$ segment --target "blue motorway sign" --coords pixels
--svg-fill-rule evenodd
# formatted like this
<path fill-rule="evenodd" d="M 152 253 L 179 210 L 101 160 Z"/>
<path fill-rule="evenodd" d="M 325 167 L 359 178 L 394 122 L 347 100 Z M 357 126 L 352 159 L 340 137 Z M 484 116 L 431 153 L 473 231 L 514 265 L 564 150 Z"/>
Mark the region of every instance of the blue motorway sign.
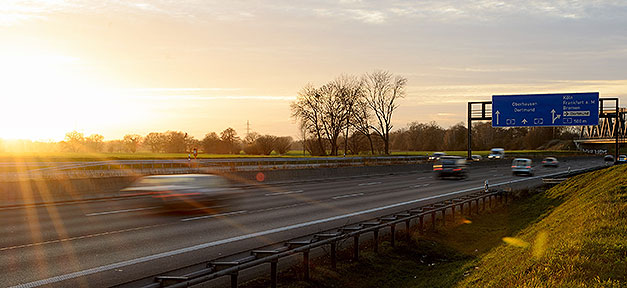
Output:
<path fill-rule="evenodd" d="M 511 95 L 494 95 L 492 98 L 492 127 L 520 127 L 553 126 L 597 125 L 599 120 L 599 92 L 592 93 L 571 93 L 549 94 Z"/>

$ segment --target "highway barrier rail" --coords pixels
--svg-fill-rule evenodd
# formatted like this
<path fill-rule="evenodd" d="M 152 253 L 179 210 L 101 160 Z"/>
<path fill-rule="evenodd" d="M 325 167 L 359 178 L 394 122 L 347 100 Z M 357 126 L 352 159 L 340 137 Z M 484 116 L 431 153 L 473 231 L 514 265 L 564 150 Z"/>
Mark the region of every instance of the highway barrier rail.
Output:
<path fill-rule="evenodd" d="M 327 167 L 404 164 L 421 163 L 426 161 L 426 156 L 388 156 L 384 157 L 297 157 L 237 158 L 209 159 L 177 159 L 155 160 L 116 160 L 94 161 L 64 162 L 8 162 L 0 163 L 0 180 L 33 179 L 41 179 L 114 177 L 134 175 L 169 174 L 219 172 L 250 171 L 262 169 L 295 169 Z"/>
<path fill-rule="evenodd" d="M 359 260 L 360 244 L 360 237 L 368 233 L 373 233 L 373 251 L 378 253 L 380 232 L 389 232 L 389 240 L 392 247 L 396 246 L 397 236 L 396 229 L 398 225 L 405 224 L 405 232 L 408 237 L 412 227 L 417 226 L 417 231 L 421 233 L 428 229 L 435 230 L 439 221 L 445 226 L 448 217 L 454 221 L 457 216 L 456 211 L 460 211 L 462 216 L 476 214 L 486 210 L 486 205 L 490 208 L 497 204 L 506 204 L 512 196 L 512 188 L 502 184 L 496 187 L 487 187 L 483 189 L 476 189 L 455 195 L 450 195 L 435 203 L 421 206 L 374 219 L 293 239 L 285 242 L 258 248 L 199 264 L 205 267 L 191 272 L 187 271 L 192 266 L 196 267 L 199 263 L 173 271 L 150 277 L 152 283 L 145 285 L 134 285 L 135 281 L 120 285 L 124 287 L 140 287 L 147 288 L 170 287 L 187 287 L 209 281 L 226 276 L 230 277 L 231 287 L 238 287 L 238 276 L 241 271 L 263 264 L 270 264 L 270 277 L 271 287 L 276 287 L 278 279 L 278 261 L 282 258 L 302 253 L 303 279 L 308 280 L 310 276 L 310 253 L 312 249 L 329 246 L 330 268 L 336 269 L 338 244 L 347 239 L 353 239 L 352 250 L 352 256 L 354 260 Z M 553 178 L 565 179 L 576 175 L 601 169 L 606 166 L 595 167 L 553 174 Z M 182 273 L 179 270 L 188 272 Z"/>

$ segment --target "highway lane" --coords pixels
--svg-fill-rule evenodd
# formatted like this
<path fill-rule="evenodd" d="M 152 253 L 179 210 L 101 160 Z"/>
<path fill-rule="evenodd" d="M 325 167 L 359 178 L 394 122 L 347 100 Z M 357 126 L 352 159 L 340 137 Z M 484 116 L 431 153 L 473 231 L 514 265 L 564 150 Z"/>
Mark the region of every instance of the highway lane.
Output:
<path fill-rule="evenodd" d="M 6 219 L 0 243 L 0 270 L 4 274 L 2 286 L 10 286 L 131 260 L 221 240 L 336 216 L 464 189 L 468 187 L 480 187 L 487 178 L 492 184 L 522 177 L 511 177 L 507 163 L 497 168 L 492 166 L 472 168 L 470 179 L 465 181 L 433 180 L 430 173 L 419 171 L 415 173 L 364 178 L 263 187 L 244 191 L 247 197 L 232 207 L 224 207 L 219 211 L 178 214 L 164 213 L 145 202 L 144 198 L 76 204 L 0 210 L 0 217 Z M 205 261 L 219 256 L 294 237 L 302 233 L 313 232 L 390 213 L 405 208 L 401 206 L 277 232 L 220 244 L 149 260 L 128 263 L 115 269 L 97 269 L 96 273 L 55 283 L 59 287 L 75 285 L 108 286 L 145 275 L 176 268 L 186 263 Z M 574 169 L 602 163 L 599 159 L 567 162 L 557 169 L 538 169 L 536 175 L 566 170 L 568 164 Z"/>

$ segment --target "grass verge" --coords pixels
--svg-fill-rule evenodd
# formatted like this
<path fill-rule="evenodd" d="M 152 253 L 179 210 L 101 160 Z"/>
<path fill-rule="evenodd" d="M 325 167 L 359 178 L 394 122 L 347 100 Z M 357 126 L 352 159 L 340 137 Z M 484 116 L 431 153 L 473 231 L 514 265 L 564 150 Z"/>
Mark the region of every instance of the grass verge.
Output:
<path fill-rule="evenodd" d="M 378 254 L 363 251 L 359 262 L 348 261 L 349 255 L 345 255 L 335 271 L 329 269 L 325 259 L 320 260 L 312 265 L 312 281 L 301 281 L 297 268 L 281 274 L 281 287 L 502 287 L 627 287 L 627 164 L 578 176 L 549 190 L 520 191 L 514 203 L 471 218 L 460 219 L 437 231 L 420 236 L 414 233 L 410 241 L 402 242 L 401 246 L 392 249 L 386 241 Z M 245 287 L 267 287 L 267 281 L 260 280 L 248 283 Z"/>

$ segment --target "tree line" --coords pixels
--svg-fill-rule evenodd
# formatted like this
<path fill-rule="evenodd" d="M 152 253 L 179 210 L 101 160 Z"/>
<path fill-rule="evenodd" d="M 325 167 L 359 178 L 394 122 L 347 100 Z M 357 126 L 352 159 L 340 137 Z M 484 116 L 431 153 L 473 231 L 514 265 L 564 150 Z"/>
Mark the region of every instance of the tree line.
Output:
<path fill-rule="evenodd" d="M 558 149 L 562 150 L 573 149 L 572 142 L 562 140 L 572 140 L 578 137 L 578 128 L 570 127 L 538 127 L 528 128 L 524 127 L 508 128 L 498 128 L 492 127 L 490 122 L 477 122 L 473 124 L 472 134 L 473 150 L 488 150 L 495 147 L 500 147 L 511 150 Z M 468 131 L 465 123 L 458 123 L 445 129 L 433 121 L 428 123 L 412 122 L 405 127 L 394 131 L 390 134 L 390 148 L 394 151 L 462 151 L 467 149 L 468 137 Z M 382 140 L 370 142 L 365 136 L 359 133 L 352 133 L 348 139 L 348 154 L 372 154 L 371 142 L 376 154 L 382 154 L 386 151 Z"/>
<path fill-rule="evenodd" d="M 134 153 L 138 151 L 149 151 L 155 153 L 188 153 L 195 149 L 202 153 L 215 154 L 240 154 L 243 150 L 245 154 L 256 155 L 269 155 L 273 152 L 280 154 L 285 154 L 290 150 L 293 141 L 291 137 L 282 137 L 270 135 L 263 135 L 253 132 L 241 140 L 233 128 L 227 128 L 219 134 L 212 132 L 206 134 L 203 139 L 197 139 L 187 133 L 179 131 L 152 132 L 144 136 L 136 134 L 127 134 L 120 140 L 103 141 L 104 137 L 98 134 L 86 136 L 82 133 L 75 131 L 66 133 L 64 140 L 58 143 L 59 150 L 70 152 L 85 152 Z"/>
<path fill-rule="evenodd" d="M 213 132 L 207 133 L 201 141 L 181 131 L 154 132 L 143 136 L 129 133 L 119 140 L 104 141 L 104 136 L 97 134 L 86 136 L 82 133 L 75 131 L 67 133 L 64 140 L 59 142 L 41 142 L 26 140 L 18 140 L 0 141 L 0 152 L 12 151 L 17 152 L 56 152 L 60 151 L 73 152 L 91 152 L 134 153 L 140 151 L 159 153 L 189 153 L 196 147 L 201 153 L 222 154 L 230 154 L 268 155 L 272 153 L 285 154 L 291 149 L 303 149 L 303 141 L 308 152 L 313 147 L 318 147 L 315 139 L 310 138 L 293 142 L 291 137 L 282 137 L 270 135 L 262 135 L 252 132 L 241 140 L 233 128 L 227 128 L 219 134 Z M 550 149 L 553 144 L 567 142 L 578 137 L 578 127 L 493 128 L 490 122 L 475 122 L 472 131 L 473 150 L 488 150 L 494 147 L 502 147 L 509 150 Z M 433 121 L 428 123 L 413 122 L 404 127 L 391 132 L 389 150 L 394 151 L 408 151 L 465 150 L 467 146 L 467 129 L 463 122 L 444 128 Z M 381 137 L 373 131 L 369 137 L 358 131 L 353 131 L 346 140 L 343 134 L 337 137 L 337 143 L 346 143 L 346 153 L 353 155 L 376 155 L 385 153 L 385 146 Z M 324 139 L 321 146 L 327 153 L 331 152 L 329 140 Z M 575 148 L 562 146 L 558 149 L 571 149 Z"/>
<path fill-rule="evenodd" d="M 338 155 L 342 134 L 344 139 L 344 151 L 349 151 L 347 135 L 356 134 L 362 135 L 368 142 L 371 153 L 375 155 L 375 142 L 381 142 L 383 146 L 383 154 L 390 154 L 390 136 L 393 128 L 392 121 L 393 112 L 398 108 L 398 99 L 405 97 L 406 78 L 386 71 L 376 71 L 361 76 L 343 75 L 319 87 L 309 84 L 302 88 L 298 93 L 297 98 L 291 105 L 292 117 L 298 121 L 305 149 L 312 155 Z"/>

